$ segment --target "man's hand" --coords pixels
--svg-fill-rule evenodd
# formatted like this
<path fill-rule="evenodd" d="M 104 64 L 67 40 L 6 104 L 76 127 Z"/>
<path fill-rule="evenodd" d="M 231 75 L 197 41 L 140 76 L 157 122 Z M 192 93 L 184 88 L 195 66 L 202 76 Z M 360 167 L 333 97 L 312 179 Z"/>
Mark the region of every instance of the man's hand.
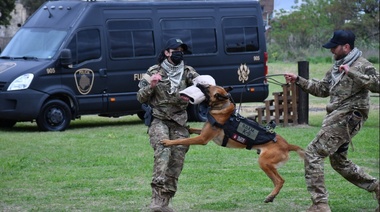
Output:
<path fill-rule="evenodd" d="M 168 139 L 164 139 L 160 141 L 162 142 L 161 143 L 165 146 L 169 146 L 174 145 L 170 142 L 172 141 Z"/>
<path fill-rule="evenodd" d="M 295 83 L 298 77 L 298 76 L 292 73 L 285 73 L 284 76 L 287 83 Z"/>
<path fill-rule="evenodd" d="M 155 74 L 151 76 L 151 77 L 150 87 L 152 88 L 156 87 L 156 86 L 158 83 L 162 78 L 160 74 Z"/>
<path fill-rule="evenodd" d="M 349 66 L 347 64 L 339 66 L 339 70 L 340 72 L 344 71 L 345 73 L 346 74 L 347 74 L 349 70 Z"/>

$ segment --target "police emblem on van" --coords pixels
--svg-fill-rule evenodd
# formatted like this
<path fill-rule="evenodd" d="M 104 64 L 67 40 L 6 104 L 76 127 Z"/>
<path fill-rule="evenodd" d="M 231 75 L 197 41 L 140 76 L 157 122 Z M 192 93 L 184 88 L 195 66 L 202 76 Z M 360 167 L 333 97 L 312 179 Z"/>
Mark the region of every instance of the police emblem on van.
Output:
<path fill-rule="evenodd" d="M 243 84 L 246 81 L 248 81 L 250 71 L 248 66 L 245 64 L 241 64 L 238 70 L 237 71 L 239 78 L 239 82 L 240 80 Z"/>
<path fill-rule="evenodd" d="M 7 62 L 3 63 L 0 63 L 0 74 L 6 71 L 15 66 L 16 66 L 16 63 L 12 62 Z"/>
<path fill-rule="evenodd" d="M 78 69 L 74 74 L 74 76 L 77 88 L 80 93 L 84 95 L 88 94 L 91 90 L 93 85 L 94 79 L 94 72 L 90 69 L 85 68 L 83 69 Z"/>

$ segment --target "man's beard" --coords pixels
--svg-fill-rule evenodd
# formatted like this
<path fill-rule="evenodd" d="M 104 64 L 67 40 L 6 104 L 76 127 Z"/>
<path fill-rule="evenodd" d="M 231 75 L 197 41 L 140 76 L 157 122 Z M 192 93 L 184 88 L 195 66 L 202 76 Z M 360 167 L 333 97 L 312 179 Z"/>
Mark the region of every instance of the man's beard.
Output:
<path fill-rule="evenodd" d="M 342 59 L 346 57 L 347 55 L 348 54 L 342 55 L 338 55 L 334 54 L 334 59 L 337 61 Z"/>

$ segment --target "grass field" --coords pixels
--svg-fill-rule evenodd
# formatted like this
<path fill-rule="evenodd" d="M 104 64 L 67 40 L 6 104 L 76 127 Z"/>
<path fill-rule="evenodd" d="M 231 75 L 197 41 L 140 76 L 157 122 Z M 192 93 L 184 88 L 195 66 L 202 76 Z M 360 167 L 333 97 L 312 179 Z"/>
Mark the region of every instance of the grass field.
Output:
<path fill-rule="evenodd" d="M 148 141 L 147 129 L 135 115 L 116 119 L 110 119 L 93 116 L 85 116 L 80 120 L 73 121 L 69 129 L 63 132 L 39 132 L 35 123 L 18 123 L 13 129 L 0 131 L 0 211 L 148 211 L 151 192 L 150 187 L 153 159 L 153 152 Z M 271 212 L 305 211 L 311 203 L 304 181 L 303 163 L 295 153 L 291 153 L 291 158 L 279 171 L 287 182 L 273 203 L 263 203 L 264 198 L 269 194 L 273 187 L 271 181 L 258 167 L 256 151 L 240 150 L 222 148 L 211 143 L 205 146 L 192 146 L 186 157 L 185 167 L 180 177 L 178 191 L 172 202 L 173 207 L 180 212 L 205 212 L 218 211 L 231 212 L 266 211 Z M 374 211 L 377 205 L 372 194 L 353 186 L 334 171 L 326 159 L 325 164 L 326 183 L 330 196 L 330 206 L 332 210 L 341 212 Z M 369 118 L 361 132 L 353 139 L 354 149 L 350 147 L 349 158 L 373 176 L 379 178 L 379 109 L 375 107 L 379 102 L 378 97 L 372 97 L 373 105 Z M 321 127 L 324 111 L 309 113 L 309 125 L 286 127 L 278 126 L 275 130 L 291 143 L 306 147 Z M 327 99 L 318 100 L 312 105 L 324 105 Z M 203 123 L 190 123 L 191 126 L 201 127 Z M 288 68 L 286 63 L 277 67 Z"/>

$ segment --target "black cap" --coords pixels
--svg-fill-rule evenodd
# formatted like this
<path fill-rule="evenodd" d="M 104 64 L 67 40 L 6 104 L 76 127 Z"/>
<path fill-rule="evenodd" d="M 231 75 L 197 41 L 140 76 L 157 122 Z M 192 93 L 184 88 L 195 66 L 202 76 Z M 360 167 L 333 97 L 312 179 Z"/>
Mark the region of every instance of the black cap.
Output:
<path fill-rule="evenodd" d="M 323 47 L 329 49 L 333 48 L 339 45 L 350 44 L 351 47 L 355 46 L 354 45 L 355 40 L 355 36 L 353 32 L 349 30 L 338 30 L 336 31 L 335 31 L 333 36 L 328 43 L 324 44 Z"/>
<path fill-rule="evenodd" d="M 181 46 L 182 47 L 184 52 L 186 52 L 188 50 L 188 46 L 182 42 L 182 40 L 178 38 L 172 38 L 168 40 L 165 46 L 165 49 L 176 49 Z"/>

